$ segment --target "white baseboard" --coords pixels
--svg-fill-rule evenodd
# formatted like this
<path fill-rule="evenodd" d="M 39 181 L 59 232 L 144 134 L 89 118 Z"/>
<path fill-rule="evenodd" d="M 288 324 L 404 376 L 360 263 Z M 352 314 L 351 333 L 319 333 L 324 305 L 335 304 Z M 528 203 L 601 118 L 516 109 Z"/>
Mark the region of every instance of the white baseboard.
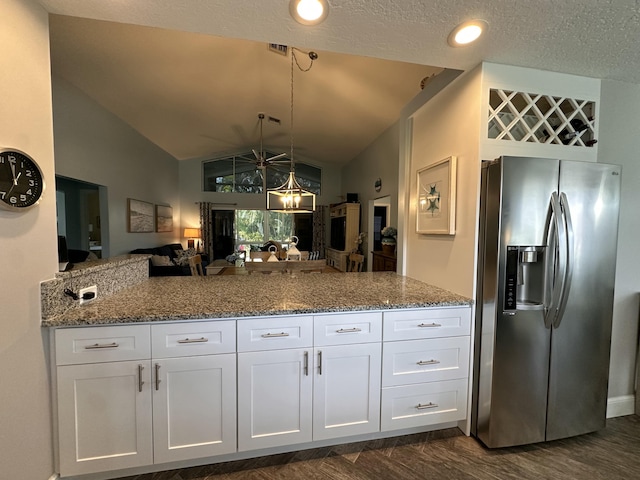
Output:
<path fill-rule="evenodd" d="M 607 408 L 606 417 L 610 418 L 634 414 L 635 412 L 635 396 L 633 395 L 618 396 L 620 397 L 609 398 L 607 404 Z"/>
<path fill-rule="evenodd" d="M 59 478 L 60 478 L 58 473 L 55 473 L 51 475 L 48 480 L 59 480 Z"/>

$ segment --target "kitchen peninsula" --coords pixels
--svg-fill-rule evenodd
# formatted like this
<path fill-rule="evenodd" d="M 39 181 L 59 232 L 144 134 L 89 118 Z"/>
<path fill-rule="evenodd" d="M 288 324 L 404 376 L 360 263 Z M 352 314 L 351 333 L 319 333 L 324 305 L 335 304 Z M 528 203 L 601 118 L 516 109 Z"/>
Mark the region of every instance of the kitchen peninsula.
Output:
<path fill-rule="evenodd" d="M 401 435 L 459 425 L 465 430 L 468 409 L 471 303 L 469 299 L 391 272 L 372 273 L 308 274 L 149 278 L 85 305 L 73 307 L 42 321 L 51 332 L 53 392 L 60 478 L 99 478 L 88 475 L 99 472 L 102 479 L 355 441 Z M 122 267 L 137 269 L 134 258 L 126 257 Z"/>

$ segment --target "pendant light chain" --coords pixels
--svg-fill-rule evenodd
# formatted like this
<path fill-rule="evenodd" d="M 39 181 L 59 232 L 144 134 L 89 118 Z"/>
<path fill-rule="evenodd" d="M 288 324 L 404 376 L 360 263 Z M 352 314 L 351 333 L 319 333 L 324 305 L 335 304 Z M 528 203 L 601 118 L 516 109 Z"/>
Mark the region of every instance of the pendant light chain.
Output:
<path fill-rule="evenodd" d="M 298 61 L 296 54 L 296 47 L 291 47 L 291 77 L 290 108 L 290 126 L 291 170 L 293 172 L 295 171 L 294 150 L 294 134 L 293 130 L 294 126 L 294 61 L 295 64 L 301 72 L 306 72 L 310 70 L 313 65 L 313 61 L 317 58 L 317 54 L 311 51 L 308 55 L 310 59 L 310 63 L 307 68 L 303 68 Z"/>
<path fill-rule="evenodd" d="M 271 189 L 267 189 L 267 209 L 273 211 L 285 213 L 305 213 L 315 211 L 315 207 L 316 195 L 302 187 L 295 177 L 294 142 L 294 63 L 303 73 L 311 69 L 314 60 L 318 58 L 317 53 L 313 52 L 306 53 L 309 57 L 311 62 L 307 68 L 302 68 L 298 62 L 295 50 L 302 51 L 291 47 L 291 66 L 290 71 L 291 75 L 290 94 L 290 171 L 287 181 L 277 188 Z"/>
<path fill-rule="evenodd" d="M 290 172 L 295 172 L 294 151 L 294 134 L 293 130 L 294 126 L 294 60 L 297 62 L 294 49 L 292 47 L 291 54 L 291 78 L 290 105 L 290 146 L 291 150 L 290 167 Z"/>

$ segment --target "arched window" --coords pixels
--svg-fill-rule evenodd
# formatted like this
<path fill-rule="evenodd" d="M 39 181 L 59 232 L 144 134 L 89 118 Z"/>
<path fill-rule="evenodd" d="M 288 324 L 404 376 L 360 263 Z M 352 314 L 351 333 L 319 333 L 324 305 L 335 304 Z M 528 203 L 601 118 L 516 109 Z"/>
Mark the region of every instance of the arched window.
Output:
<path fill-rule="evenodd" d="M 227 193 L 263 193 L 263 173 L 266 169 L 267 188 L 275 188 L 283 184 L 287 179 L 290 169 L 290 164 L 285 157 L 283 163 L 279 162 L 262 169 L 257 167 L 254 154 L 250 152 L 202 162 L 203 164 L 203 191 Z M 302 187 L 319 196 L 321 189 L 321 169 L 312 165 L 296 161 L 295 166 L 296 177 Z M 265 152 L 266 159 L 275 155 L 270 152 Z"/>

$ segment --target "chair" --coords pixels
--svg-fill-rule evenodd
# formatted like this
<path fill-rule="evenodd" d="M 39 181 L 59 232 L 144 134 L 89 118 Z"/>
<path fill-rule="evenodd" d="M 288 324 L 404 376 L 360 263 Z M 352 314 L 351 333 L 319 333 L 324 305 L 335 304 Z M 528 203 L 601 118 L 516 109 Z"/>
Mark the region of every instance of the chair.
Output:
<path fill-rule="evenodd" d="M 347 272 L 362 272 L 364 260 L 364 255 L 355 253 L 351 253 L 348 258 L 348 265 Z"/>
<path fill-rule="evenodd" d="M 192 277 L 193 276 L 204 276 L 204 273 L 202 263 L 202 259 L 200 255 L 194 255 L 188 259 Z"/>

